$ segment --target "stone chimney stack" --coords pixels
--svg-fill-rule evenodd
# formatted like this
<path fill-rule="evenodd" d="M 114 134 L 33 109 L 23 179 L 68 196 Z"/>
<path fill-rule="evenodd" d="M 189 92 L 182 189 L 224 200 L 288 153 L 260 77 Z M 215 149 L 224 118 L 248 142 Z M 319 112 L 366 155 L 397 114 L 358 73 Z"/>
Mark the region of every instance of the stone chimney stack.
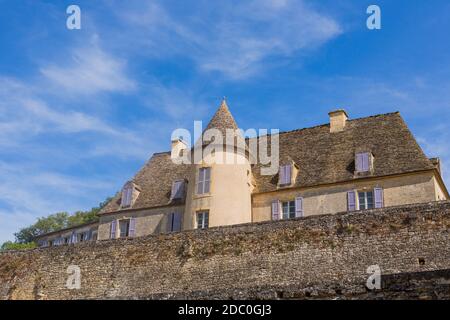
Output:
<path fill-rule="evenodd" d="M 179 138 L 177 138 L 171 141 L 171 158 L 174 159 L 178 159 L 180 158 L 182 154 L 181 153 L 182 151 L 187 149 L 187 145 L 186 142 Z"/>
<path fill-rule="evenodd" d="M 339 132 L 343 131 L 346 125 L 346 122 L 348 118 L 346 111 L 342 109 L 340 109 L 333 111 L 329 112 L 330 122 L 330 133 Z"/>

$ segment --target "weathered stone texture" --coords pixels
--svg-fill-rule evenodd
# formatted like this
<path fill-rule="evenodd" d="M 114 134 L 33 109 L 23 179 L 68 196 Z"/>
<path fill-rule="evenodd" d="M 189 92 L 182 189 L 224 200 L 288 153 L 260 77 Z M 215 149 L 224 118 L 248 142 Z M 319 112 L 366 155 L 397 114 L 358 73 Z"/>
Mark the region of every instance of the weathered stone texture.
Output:
<path fill-rule="evenodd" d="M 122 240 L 110 240 L 0 254 L 0 299 L 119 299 L 215 298 L 356 298 L 369 299 L 392 298 L 449 298 L 450 240 L 450 202 L 436 202 L 359 212 L 309 217 L 301 219 L 233 226 Z M 379 265 L 382 271 L 383 289 L 377 292 L 370 292 L 364 287 L 367 279 L 366 269 L 372 265 Z M 76 264 L 80 267 L 82 273 L 81 290 L 70 290 L 65 287 L 67 266 Z"/>

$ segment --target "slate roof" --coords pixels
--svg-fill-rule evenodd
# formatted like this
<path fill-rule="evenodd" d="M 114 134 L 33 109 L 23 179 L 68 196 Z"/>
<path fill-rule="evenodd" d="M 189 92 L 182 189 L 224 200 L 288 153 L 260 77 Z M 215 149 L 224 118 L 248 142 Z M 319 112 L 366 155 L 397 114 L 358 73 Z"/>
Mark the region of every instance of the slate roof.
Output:
<path fill-rule="evenodd" d="M 355 167 L 355 152 L 372 152 L 374 159 L 374 172 L 369 176 L 374 177 L 406 173 L 434 168 L 432 162 L 427 158 L 398 112 L 396 112 L 347 121 L 344 131 L 331 133 L 329 124 L 281 133 L 279 137 L 280 159 L 280 165 L 285 164 L 292 160 L 300 168 L 293 187 L 306 187 L 324 184 L 342 182 L 362 178 L 354 175 Z M 261 176 L 260 171 L 260 165 L 254 165 L 253 172 L 256 183 L 256 192 L 262 192 L 273 191 L 277 189 L 278 175 L 272 176 Z"/>
<path fill-rule="evenodd" d="M 338 182 L 343 182 L 361 178 L 354 175 L 354 162 L 355 152 L 365 151 L 370 152 L 374 155 L 374 170 L 371 177 L 383 176 L 432 169 L 436 166 L 427 158 L 421 149 L 399 113 L 395 112 L 347 121 L 344 131 L 331 133 L 329 124 L 286 132 L 280 133 L 280 165 L 293 160 L 299 169 L 295 184 L 291 187 L 305 187 Z M 155 154 L 136 175 L 133 180 L 142 190 L 134 205 L 133 209 L 163 206 L 169 205 L 169 201 L 172 182 L 179 179 L 187 179 L 190 165 L 177 165 L 172 163 L 169 152 Z M 238 128 L 225 102 L 222 103 L 206 129 L 215 127 L 222 131 L 228 128 Z M 260 171 L 261 166 L 257 164 L 252 166 L 253 173 L 256 185 L 254 192 L 267 192 L 277 190 L 278 174 L 271 176 L 261 176 Z M 112 212 L 120 209 L 120 191 L 100 213 Z"/>

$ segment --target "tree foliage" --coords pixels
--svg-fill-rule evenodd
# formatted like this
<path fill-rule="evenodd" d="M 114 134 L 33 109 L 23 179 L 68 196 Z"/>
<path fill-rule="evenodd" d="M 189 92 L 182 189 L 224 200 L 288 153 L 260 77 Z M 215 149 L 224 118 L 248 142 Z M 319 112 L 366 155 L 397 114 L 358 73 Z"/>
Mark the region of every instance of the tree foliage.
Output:
<path fill-rule="evenodd" d="M 108 197 L 106 200 L 90 210 L 86 211 L 78 211 L 72 214 L 65 212 L 60 212 L 52 214 L 46 217 L 41 217 L 33 224 L 20 230 L 14 234 L 16 239 L 15 244 L 19 244 L 26 245 L 33 242 L 36 237 L 43 234 L 78 225 L 86 223 L 98 221 L 97 213 L 112 199 Z M 7 241 L 4 245 L 10 246 Z"/>
<path fill-rule="evenodd" d="M 22 250 L 31 249 L 36 247 L 36 243 L 32 242 L 26 243 L 20 243 L 9 241 L 5 242 L 4 242 L 0 248 L 1 251 L 12 250 Z"/>

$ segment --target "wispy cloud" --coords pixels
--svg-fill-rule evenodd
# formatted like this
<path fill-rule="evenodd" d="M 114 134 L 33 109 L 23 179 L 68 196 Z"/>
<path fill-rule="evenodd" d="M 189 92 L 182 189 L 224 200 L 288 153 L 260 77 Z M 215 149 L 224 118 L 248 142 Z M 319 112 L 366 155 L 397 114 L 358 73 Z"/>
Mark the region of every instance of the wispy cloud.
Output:
<path fill-rule="evenodd" d="M 64 64 L 65 66 L 50 64 L 41 68 L 41 73 L 49 80 L 60 89 L 64 89 L 72 94 L 92 94 L 100 92 L 125 92 L 135 89 L 135 84 L 126 73 L 126 62 L 110 55 L 102 50 L 94 43 L 91 47 L 79 48 L 70 56 Z"/>
<path fill-rule="evenodd" d="M 209 1 L 200 1 L 193 5 L 192 10 L 203 13 L 201 21 L 188 14 L 174 14 L 165 8 L 164 2 L 141 2 L 138 8 L 132 10 L 128 7 L 118 6 L 119 16 L 125 21 L 130 33 L 139 28 L 147 28 L 140 40 L 141 45 L 148 48 L 148 53 L 169 54 L 182 54 L 191 58 L 202 71 L 209 72 L 216 72 L 232 79 L 244 79 L 259 73 L 271 66 L 271 58 L 288 58 L 295 54 L 304 53 L 321 45 L 342 33 L 339 23 L 331 18 L 319 12 L 301 0 L 260 0 L 256 1 L 225 1 L 215 2 L 213 7 Z"/>

